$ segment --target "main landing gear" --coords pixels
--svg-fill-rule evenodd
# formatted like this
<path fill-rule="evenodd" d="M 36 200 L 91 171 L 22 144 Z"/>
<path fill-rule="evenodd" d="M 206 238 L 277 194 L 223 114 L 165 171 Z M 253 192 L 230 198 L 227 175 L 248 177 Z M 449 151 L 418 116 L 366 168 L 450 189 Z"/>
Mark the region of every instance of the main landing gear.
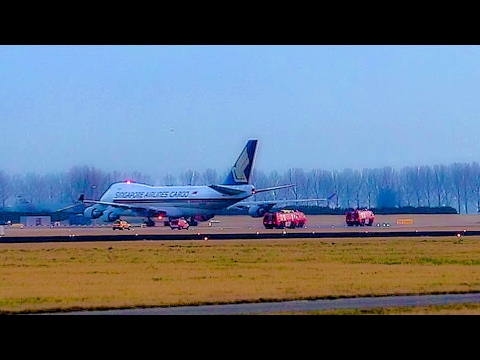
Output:
<path fill-rule="evenodd" d="M 197 220 L 196 220 L 192 217 L 191 217 L 187 220 L 190 226 L 198 226 L 198 224 Z"/>
<path fill-rule="evenodd" d="M 155 222 L 149 217 L 144 222 L 147 227 L 153 227 L 155 226 Z"/>

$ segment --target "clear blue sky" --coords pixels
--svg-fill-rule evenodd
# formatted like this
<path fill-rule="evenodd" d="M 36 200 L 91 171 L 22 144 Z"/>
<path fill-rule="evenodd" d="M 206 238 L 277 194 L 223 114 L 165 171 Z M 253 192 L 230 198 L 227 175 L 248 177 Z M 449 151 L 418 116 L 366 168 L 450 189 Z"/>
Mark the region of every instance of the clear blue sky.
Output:
<path fill-rule="evenodd" d="M 2 45 L 0 49 L 0 169 L 10 173 L 34 173 L 66 172 L 74 165 L 89 165 L 108 171 L 138 172 L 160 179 L 168 172 L 176 176 L 188 169 L 202 171 L 210 167 L 221 173 L 230 168 L 248 138 L 259 138 L 256 169 L 268 173 L 272 170 L 283 172 L 291 168 L 334 170 L 427 165 L 480 161 L 480 46 L 380 45 L 299 46 L 288 45 L 128 46 Z"/>

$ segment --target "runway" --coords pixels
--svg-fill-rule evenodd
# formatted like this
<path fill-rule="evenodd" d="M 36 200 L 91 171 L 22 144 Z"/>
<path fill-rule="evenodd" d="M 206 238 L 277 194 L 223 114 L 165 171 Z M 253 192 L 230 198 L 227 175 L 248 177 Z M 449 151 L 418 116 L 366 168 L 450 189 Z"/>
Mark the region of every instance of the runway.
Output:
<path fill-rule="evenodd" d="M 98 311 L 78 311 L 66 313 L 57 313 L 67 315 L 236 315 L 259 314 L 299 311 L 318 311 L 348 309 L 365 309 L 391 307 L 418 306 L 441 305 L 468 303 L 480 303 L 480 293 L 474 294 L 460 294 L 426 295 L 398 296 L 354 298 L 348 298 L 328 300 L 311 300 L 236 304 L 192 306 L 124 309 Z"/>
<path fill-rule="evenodd" d="M 203 232 L 193 233 L 171 234 L 144 234 L 138 233 L 127 235 L 79 235 L 37 236 L 31 236 L 1 237 L 0 242 L 4 244 L 21 243 L 62 242 L 95 242 L 128 241 L 167 241 L 190 240 L 208 241 L 223 240 L 255 240 L 278 239 L 297 239 L 342 238 L 369 238 L 400 237 L 413 237 L 466 236 L 480 236 L 480 231 L 444 230 L 442 231 L 392 231 L 376 232 L 372 231 L 358 232 L 301 232 L 259 233 L 207 233 Z"/>
<path fill-rule="evenodd" d="M 213 240 L 307 239 L 330 238 L 370 238 L 374 237 L 453 236 L 480 236 L 480 215 L 451 215 L 378 215 L 373 226 L 353 227 L 346 227 L 344 215 L 324 215 L 308 216 L 306 228 L 299 229 L 274 229 L 268 230 L 263 227 L 261 218 L 253 218 L 249 216 L 228 216 L 216 217 L 216 223 L 201 223 L 195 227 L 191 227 L 187 230 L 174 230 L 161 225 L 149 228 L 134 225 L 131 230 L 114 230 L 108 225 L 88 227 L 83 226 L 69 227 L 40 227 L 6 228 L 4 236 L 0 236 L 0 243 L 64 242 L 109 241 L 136 241 L 153 240 L 158 241 L 181 240 Z"/>

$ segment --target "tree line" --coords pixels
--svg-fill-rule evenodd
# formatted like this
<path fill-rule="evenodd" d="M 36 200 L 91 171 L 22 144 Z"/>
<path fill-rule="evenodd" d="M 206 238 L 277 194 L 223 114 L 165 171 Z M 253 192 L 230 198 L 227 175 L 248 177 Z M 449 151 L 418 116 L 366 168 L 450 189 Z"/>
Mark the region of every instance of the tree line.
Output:
<path fill-rule="evenodd" d="M 419 166 L 407 166 L 397 170 L 389 166 L 381 168 L 356 170 L 347 168 L 341 171 L 333 171 L 322 169 L 305 170 L 301 168 L 291 168 L 282 173 L 274 170 L 267 173 L 254 169 L 251 179 L 256 188 L 268 187 L 292 183 L 297 187 L 256 194 L 251 200 L 291 200 L 313 198 L 325 198 L 337 193 L 330 201 L 317 201 L 315 205 L 339 208 L 426 207 L 452 207 L 462 214 L 475 213 L 480 210 L 480 165 L 476 162 L 470 163 L 453 163 L 449 165 Z M 176 176 L 168 174 L 161 179 L 154 179 L 150 176 L 137 172 L 106 172 L 92 166 L 72 166 L 66 173 L 26 174 L 10 174 L 0 169 L 0 208 L 12 207 L 21 202 L 27 202 L 32 204 L 49 203 L 74 203 L 82 193 L 88 199 L 98 199 L 113 182 L 129 180 L 152 185 L 209 185 L 223 182 L 229 170 L 219 173 L 214 169 L 209 168 L 201 172 L 190 168 Z"/>

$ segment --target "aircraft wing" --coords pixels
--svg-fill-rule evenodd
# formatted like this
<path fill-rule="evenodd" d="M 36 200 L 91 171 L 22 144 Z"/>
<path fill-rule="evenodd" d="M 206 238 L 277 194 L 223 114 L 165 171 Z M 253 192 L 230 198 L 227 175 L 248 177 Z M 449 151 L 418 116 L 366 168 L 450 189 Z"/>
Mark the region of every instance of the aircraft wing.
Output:
<path fill-rule="evenodd" d="M 138 207 L 127 205 L 129 204 L 122 204 L 111 202 L 102 201 L 92 200 L 82 199 L 82 201 L 86 204 L 97 204 L 115 207 L 120 208 L 126 210 L 131 210 Z M 142 209 L 144 209 L 143 206 Z"/>
<path fill-rule="evenodd" d="M 262 201 L 242 201 L 238 203 L 232 205 L 228 208 L 248 209 L 256 207 L 264 209 L 264 211 L 268 211 L 274 207 L 278 207 L 279 208 L 300 203 L 319 201 L 323 201 L 322 202 L 331 200 L 336 194 L 336 192 L 326 198 L 314 198 L 302 199 L 284 200 Z"/>
<path fill-rule="evenodd" d="M 262 192 L 271 191 L 281 189 L 288 188 L 296 186 L 295 184 L 287 184 L 289 185 L 284 185 L 273 187 L 264 188 L 260 189 L 255 189 L 253 190 L 253 194 L 259 193 Z"/>
<path fill-rule="evenodd" d="M 264 201 L 243 201 L 233 205 L 231 205 L 231 208 L 235 207 L 242 208 L 248 208 L 254 206 L 272 206 L 272 207 L 276 205 L 279 206 L 286 206 L 290 204 L 294 204 L 306 202 L 322 201 L 326 201 L 329 199 L 325 198 L 312 198 L 310 199 L 287 200 Z"/>
<path fill-rule="evenodd" d="M 83 207 L 82 211 L 84 210 L 85 206 L 86 205 L 82 202 L 78 203 L 76 203 L 56 210 L 53 213 L 66 211 L 67 210 L 75 208 L 81 206 Z"/>

